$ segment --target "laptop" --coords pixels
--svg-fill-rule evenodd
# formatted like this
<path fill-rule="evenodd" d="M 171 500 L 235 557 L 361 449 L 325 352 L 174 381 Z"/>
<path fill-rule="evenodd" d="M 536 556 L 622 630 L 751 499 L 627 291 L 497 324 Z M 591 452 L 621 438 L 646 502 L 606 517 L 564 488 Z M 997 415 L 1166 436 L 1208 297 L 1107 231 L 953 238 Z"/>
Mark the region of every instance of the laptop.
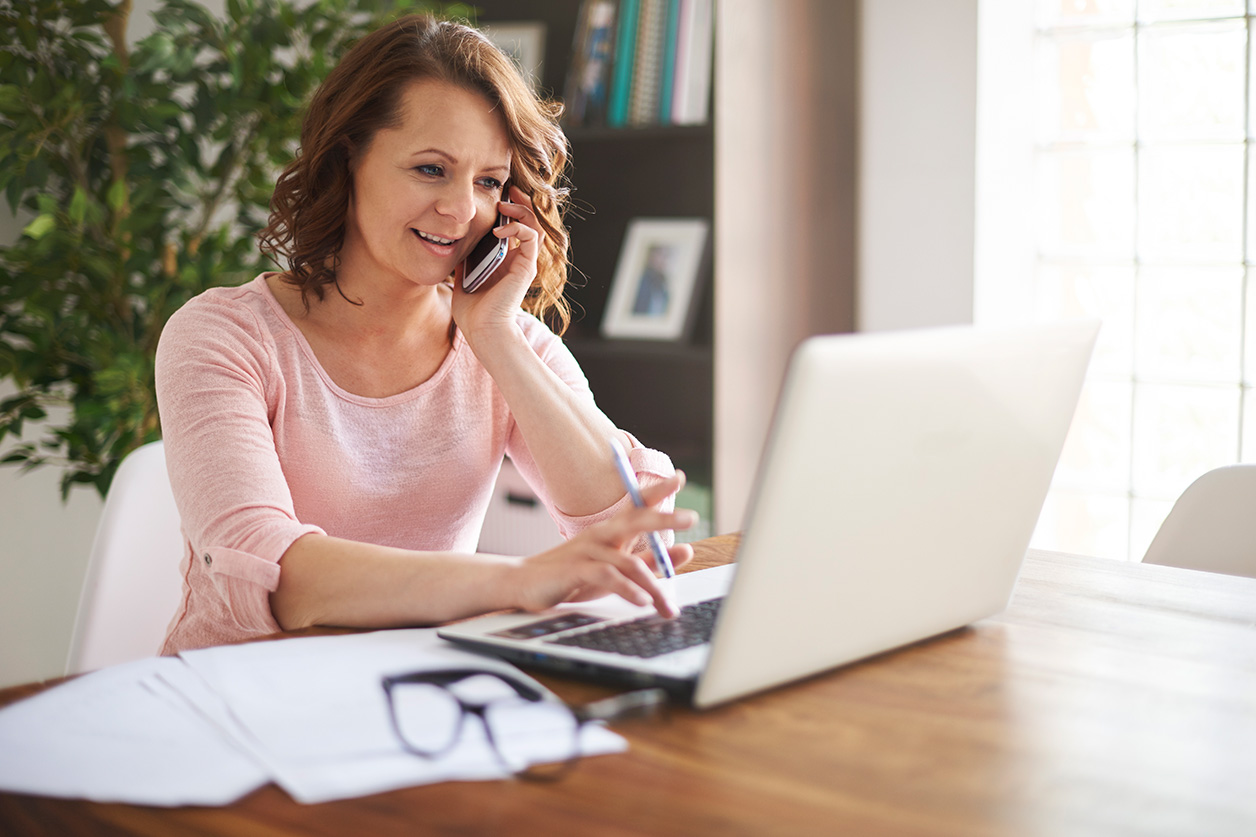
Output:
<path fill-rule="evenodd" d="M 790 360 L 761 460 L 735 564 L 677 575 L 669 581 L 683 616 L 671 621 L 615 597 L 560 606 L 544 613 L 506 613 L 473 618 L 439 630 L 441 638 L 524 665 L 621 685 L 662 687 L 699 708 L 710 707 L 945 633 L 1002 611 L 1008 604 L 1070 425 L 1098 329 L 1098 322 L 1083 321 L 998 329 L 967 326 L 808 338 L 797 347 Z"/>

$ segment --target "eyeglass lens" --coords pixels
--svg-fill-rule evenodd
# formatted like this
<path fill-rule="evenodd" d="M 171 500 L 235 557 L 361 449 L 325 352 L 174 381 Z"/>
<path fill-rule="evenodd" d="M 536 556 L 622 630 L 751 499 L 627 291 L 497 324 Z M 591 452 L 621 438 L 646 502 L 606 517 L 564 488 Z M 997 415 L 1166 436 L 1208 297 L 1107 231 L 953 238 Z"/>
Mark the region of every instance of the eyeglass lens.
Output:
<path fill-rule="evenodd" d="M 472 677 L 444 686 L 428 683 L 397 683 L 392 688 L 393 713 L 398 733 L 410 749 L 427 756 L 440 756 L 459 747 L 491 746 L 503 766 L 512 772 L 543 773 L 543 769 L 534 765 L 564 765 L 579 756 L 579 723 L 568 707 L 554 701 L 531 701 L 518 697 L 506 683 L 490 675 Z M 479 717 L 479 723 L 464 716 L 469 713 Z"/>

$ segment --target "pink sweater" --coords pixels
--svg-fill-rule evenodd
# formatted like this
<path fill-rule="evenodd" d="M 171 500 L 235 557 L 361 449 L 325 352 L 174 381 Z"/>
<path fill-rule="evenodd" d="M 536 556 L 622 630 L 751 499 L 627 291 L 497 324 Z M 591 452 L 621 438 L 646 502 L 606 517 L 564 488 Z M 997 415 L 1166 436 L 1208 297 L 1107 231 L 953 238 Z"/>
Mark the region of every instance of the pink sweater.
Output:
<path fill-rule="evenodd" d="M 508 454 L 548 508 L 565 537 L 606 518 L 631 501 L 626 497 L 601 513 L 573 518 L 555 510 L 503 397 L 460 333 L 436 374 L 412 390 L 384 398 L 361 397 L 341 389 L 325 373 L 300 331 L 281 308 L 262 276 L 240 287 L 211 289 L 189 302 L 170 319 L 161 337 L 156 360 L 157 391 L 169 474 L 185 534 L 183 599 L 169 626 L 163 654 L 280 631 L 267 598 L 279 583 L 281 556 L 295 540 L 309 532 L 416 550 L 474 552 L 503 456 Z M 537 355 L 575 391 L 592 400 L 586 380 L 564 343 L 537 319 L 521 311 L 518 322 Z M 669 457 L 636 444 L 628 455 L 643 485 L 674 473 Z"/>

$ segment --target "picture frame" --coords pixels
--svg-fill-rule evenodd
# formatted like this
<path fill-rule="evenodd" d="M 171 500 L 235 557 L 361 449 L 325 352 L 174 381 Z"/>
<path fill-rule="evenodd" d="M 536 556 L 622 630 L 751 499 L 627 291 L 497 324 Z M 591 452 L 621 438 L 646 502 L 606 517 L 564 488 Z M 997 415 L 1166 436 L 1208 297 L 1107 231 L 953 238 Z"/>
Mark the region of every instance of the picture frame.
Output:
<path fill-rule="evenodd" d="M 539 21 L 516 21 L 486 23 L 481 30 L 488 39 L 513 59 L 534 90 L 539 91 L 542 79 L 542 65 L 544 60 L 546 39 L 546 23 Z"/>
<path fill-rule="evenodd" d="M 695 297 L 705 255 L 710 222 L 703 218 L 638 218 L 630 221 L 626 230 L 601 325 L 602 337 L 667 341 L 679 341 L 685 338 L 693 318 Z"/>

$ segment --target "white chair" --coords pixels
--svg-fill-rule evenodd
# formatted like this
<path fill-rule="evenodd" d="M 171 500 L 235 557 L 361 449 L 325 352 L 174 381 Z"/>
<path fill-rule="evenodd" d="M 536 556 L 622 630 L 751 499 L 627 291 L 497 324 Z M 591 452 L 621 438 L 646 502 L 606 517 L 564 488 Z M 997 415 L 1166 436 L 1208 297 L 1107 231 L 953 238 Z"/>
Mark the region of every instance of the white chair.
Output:
<path fill-rule="evenodd" d="M 179 565 L 184 546 L 178 514 L 166 472 L 163 442 L 158 441 L 143 446 L 129 454 L 119 466 L 107 495 L 88 564 L 67 661 L 66 674 L 73 674 L 158 654 L 167 627 L 179 603 L 182 589 Z"/>
<path fill-rule="evenodd" d="M 511 555 L 532 555 L 551 549 L 565 540 L 546 509 L 508 456 L 503 462 L 482 527 L 478 547 L 481 552 Z"/>
<path fill-rule="evenodd" d="M 1190 485 L 1179 498 L 1164 521 L 1143 558 L 1143 562 L 1235 575 L 1256 577 L 1256 464 L 1237 464 L 1223 467 L 1207 472 Z"/>

